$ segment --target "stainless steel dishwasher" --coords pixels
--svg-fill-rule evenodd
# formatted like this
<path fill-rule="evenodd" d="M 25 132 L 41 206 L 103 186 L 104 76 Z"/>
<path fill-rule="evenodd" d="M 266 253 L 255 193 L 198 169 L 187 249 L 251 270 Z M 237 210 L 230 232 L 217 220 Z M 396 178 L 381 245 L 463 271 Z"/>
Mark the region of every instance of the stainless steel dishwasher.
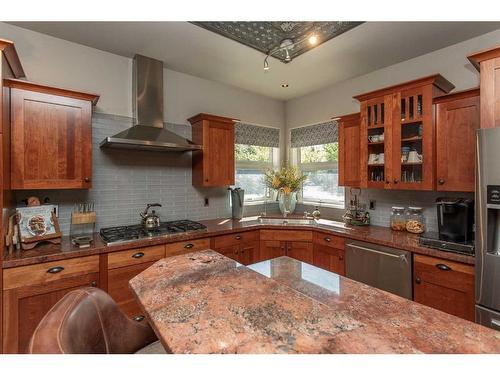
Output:
<path fill-rule="evenodd" d="M 380 289 L 399 295 L 408 299 L 412 299 L 412 258 L 410 252 L 374 244 L 358 241 L 348 241 L 345 246 L 346 277 L 350 278 Z"/>

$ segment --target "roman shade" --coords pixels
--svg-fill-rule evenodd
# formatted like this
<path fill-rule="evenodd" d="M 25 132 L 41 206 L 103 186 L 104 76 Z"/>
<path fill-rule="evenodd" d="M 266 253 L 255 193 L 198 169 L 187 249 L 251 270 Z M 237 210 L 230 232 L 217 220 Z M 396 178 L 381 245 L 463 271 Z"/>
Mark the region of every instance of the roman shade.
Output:
<path fill-rule="evenodd" d="M 304 147 L 338 142 L 338 122 L 335 120 L 329 120 L 329 121 L 309 126 L 307 126 L 291 129 L 290 139 L 291 147 Z"/>
<path fill-rule="evenodd" d="M 268 147 L 279 147 L 279 136 L 280 130 L 276 128 L 267 127 L 250 124 L 242 122 L 237 122 L 235 125 L 235 143 L 248 145 Z"/>

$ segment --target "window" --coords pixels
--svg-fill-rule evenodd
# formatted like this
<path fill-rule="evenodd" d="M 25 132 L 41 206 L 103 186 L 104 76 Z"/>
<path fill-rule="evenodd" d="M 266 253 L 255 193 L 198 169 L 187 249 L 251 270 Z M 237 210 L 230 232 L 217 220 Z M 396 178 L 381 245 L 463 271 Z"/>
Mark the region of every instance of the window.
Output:
<path fill-rule="evenodd" d="M 264 181 L 264 170 L 275 167 L 273 163 L 277 158 L 277 148 L 242 144 L 235 144 L 236 176 L 235 184 L 245 190 L 245 202 L 257 202 L 265 200 L 266 188 Z"/>

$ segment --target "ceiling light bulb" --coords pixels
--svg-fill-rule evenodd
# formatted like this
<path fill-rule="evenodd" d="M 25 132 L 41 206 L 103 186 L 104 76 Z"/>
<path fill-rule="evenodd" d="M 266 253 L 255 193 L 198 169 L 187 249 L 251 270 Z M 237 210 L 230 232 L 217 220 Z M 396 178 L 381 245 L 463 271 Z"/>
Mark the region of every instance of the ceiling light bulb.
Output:
<path fill-rule="evenodd" d="M 310 36 L 308 40 L 309 42 L 309 44 L 313 45 L 317 44 L 318 41 L 318 37 L 314 34 Z"/>
<path fill-rule="evenodd" d="M 269 69 L 269 65 L 267 59 L 267 57 L 264 61 L 264 70 L 265 72 L 269 71 L 270 67 Z"/>
<path fill-rule="evenodd" d="M 291 60 L 291 59 L 288 49 L 284 50 L 286 51 L 286 55 L 285 60 L 286 62 L 290 62 Z"/>

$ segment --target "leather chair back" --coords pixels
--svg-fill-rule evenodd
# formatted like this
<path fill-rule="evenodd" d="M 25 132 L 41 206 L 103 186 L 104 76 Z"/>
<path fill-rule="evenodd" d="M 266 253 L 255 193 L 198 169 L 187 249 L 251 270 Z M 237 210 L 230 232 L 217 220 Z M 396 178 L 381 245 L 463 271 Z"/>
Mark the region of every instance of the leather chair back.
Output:
<path fill-rule="evenodd" d="M 105 292 L 97 288 L 88 287 L 69 292 L 46 314 L 35 330 L 30 342 L 28 352 L 37 354 L 95 354 L 120 353 L 124 354 L 133 353 L 144 347 L 157 339 L 153 331 L 147 323 L 137 322 L 127 317 L 119 308 L 112 298 Z"/>

